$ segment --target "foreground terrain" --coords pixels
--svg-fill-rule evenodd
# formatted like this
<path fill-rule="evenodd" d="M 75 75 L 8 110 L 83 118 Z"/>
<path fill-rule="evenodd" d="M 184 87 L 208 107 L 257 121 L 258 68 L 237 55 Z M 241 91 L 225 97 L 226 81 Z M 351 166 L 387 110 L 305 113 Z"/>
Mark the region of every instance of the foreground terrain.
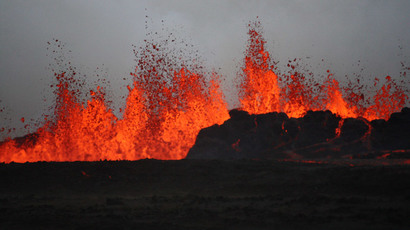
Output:
<path fill-rule="evenodd" d="M 140 160 L 140 161 L 52 163 L 48 162 L 17 164 L 0 164 L 0 229 L 273 229 L 391 229 L 408 229 L 410 224 L 410 166 L 382 161 L 368 160 L 331 161 L 324 164 L 282 161 L 234 160 L 227 161 L 217 160 L 188 160 L 174 161 Z"/>

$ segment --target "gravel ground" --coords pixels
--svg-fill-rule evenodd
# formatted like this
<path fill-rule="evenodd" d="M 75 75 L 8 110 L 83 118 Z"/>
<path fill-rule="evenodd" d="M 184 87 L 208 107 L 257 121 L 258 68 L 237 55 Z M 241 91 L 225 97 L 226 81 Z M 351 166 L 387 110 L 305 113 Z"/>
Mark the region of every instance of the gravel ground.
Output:
<path fill-rule="evenodd" d="M 303 162 L 242 160 L 188 160 L 174 161 L 140 160 L 141 161 L 60 162 L 45 162 L 18 164 L 0 164 L 0 229 L 211 229 L 406 229 L 410 228 L 410 166 L 384 161 L 363 160 L 359 161 L 325 161 L 320 164 Z"/>

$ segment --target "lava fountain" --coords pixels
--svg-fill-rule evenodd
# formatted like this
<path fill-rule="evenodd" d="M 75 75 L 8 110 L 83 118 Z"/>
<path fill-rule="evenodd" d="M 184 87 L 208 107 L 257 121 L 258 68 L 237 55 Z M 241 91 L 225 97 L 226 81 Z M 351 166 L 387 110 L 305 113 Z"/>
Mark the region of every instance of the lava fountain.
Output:
<path fill-rule="evenodd" d="M 81 102 L 78 95 L 80 89 L 76 86 L 76 73 L 72 68 L 55 74 L 57 81 L 56 100 L 53 119 L 47 120 L 37 131 L 22 138 L 8 139 L 0 144 L 0 162 L 68 161 L 135 160 L 147 158 L 174 160 L 185 158 L 189 150 L 195 142 L 197 134 L 201 129 L 216 124 L 221 124 L 229 118 L 228 108 L 220 88 L 218 73 L 205 73 L 198 64 L 178 63 L 179 58 L 174 56 L 160 43 L 145 41 L 145 46 L 136 51 L 137 65 L 132 75 L 133 83 L 128 88 L 129 92 L 122 118 L 116 117 L 106 103 L 106 96 L 102 87 L 98 87 L 90 92 L 90 97 L 86 103 Z M 386 83 L 372 97 L 366 96 L 354 85 L 344 90 L 349 100 L 344 99 L 343 91 L 338 82 L 329 71 L 327 77 L 320 82 L 299 72 L 291 60 L 288 65 L 291 69 L 288 74 L 279 74 L 265 46 L 266 42 L 259 22 L 254 22 L 249 25 L 249 38 L 241 73 L 238 74 L 241 109 L 253 114 L 259 114 L 273 112 L 284 112 L 290 117 L 300 118 L 310 110 L 329 110 L 343 118 L 352 117 L 362 117 L 368 120 L 381 119 L 388 119 L 391 113 L 398 111 L 407 103 L 408 97 L 405 90 L 390 77 L 386 77 Z M 375 79 L 376 86 L 379 79 Z"/>
<path fill-rule="evenodd" d="M 211 74 L 210 81 L 206 81 L 204 73 L 189 69 L 189 65 L 182 64 L 178 66 L 166 52 L 160 52 L 160 46 L 147 41 L 147 45 L 139 50 L 142 54 L 135 71 L 132 75 L 134 80 L 132 86 L 128 86 L 129 93 L 122 119 L 118 119 L 106 105 L 103 89 L 99 87 L 94 91 L 90 92 L 91 98 L 85 103 L 81 103 L 78 97 L 78 88 L 74 87 L 76 80 L 76 73 L 71 67 L 68 72 L 56 74 L 57 81 L 56 102 L 53 121 L 47 121 L 45 125 L 32 134 L 21 139 L 7 140 L 0 145 L 0 162 L 67 161 L 128 160 L 135 160 L 149 158 L 168 160 L 175 160 L 184 158 L 190 148 L 194 143 L 199 130 L 214 124 L 220 124 L 229 118 L 227 106 L 219 86 L 219 79 L 215 72 Z"/>
<path fill-rule="evenodd" d="M 276 75 L 274 63 L 271 59 L 270 54 L 265 48 L 266 41 L 263 36 L 263 32 L 259 21 L 248 24 L 249 29 L 248 33 L 249 37 L 241 75 L 241 82 L 239 83 L 241 108 L 251 114 L 257 114 L 273 112 L 285 112 L 290 117 L 302 117 L 308 110 L 329 110 L 343 118 L 354 117 L 362 117 L 368 120 L 381 119 L 387 120 L 391 113 L 399 111 L 407 102 L 409 98 L 406 94 L 406 89 L 395 82 L 390 76 L 385 77 L 386 83 L 371 97 L 365 98 L 363 91 L 367 90 L 362 86 L 357 87 L 351 81 L 346 91 L 350 93 L 348 96 L 350 100 L 346 100 L 343 96 L 342 89 L 339 85 L 339 83 L 327 69 L 327 76 L 322 83 L 317 82 L 317 76 L 316 79 L 306 77 L 302 72 L 298 72 L 296 66 L 290 60 L 288 66 L 291 69 L 288 74 Z M 379 83 L 379 79 L 374 78 L 375 86 Z M 354 89 L 361 89 L 362 91 L 354 92 Z M 359 78 L 357 83 L 360 84 Z"/>

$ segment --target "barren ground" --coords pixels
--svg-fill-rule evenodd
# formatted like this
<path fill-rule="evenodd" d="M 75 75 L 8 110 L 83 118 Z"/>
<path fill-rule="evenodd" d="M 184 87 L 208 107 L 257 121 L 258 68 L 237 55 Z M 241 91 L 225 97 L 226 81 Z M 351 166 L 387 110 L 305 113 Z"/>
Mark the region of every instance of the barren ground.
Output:
<path fill-rule="evenodd" d="M 410 165 L 382 165 L 371 160 L 365 161 L 352 161 L 356 166 L 349 166 L 349 162 L 334 162 L 330 164 L 313 164 L 293 162 L 245 160 L 226 161 L 216 160 L 190 160 L 172 161 L 143 160 L 139 161 L 51 163 L 47 162 L 16 164 L 0 164 L 0 229 L 210 229 L 405 229 L 410 229 Z"/>

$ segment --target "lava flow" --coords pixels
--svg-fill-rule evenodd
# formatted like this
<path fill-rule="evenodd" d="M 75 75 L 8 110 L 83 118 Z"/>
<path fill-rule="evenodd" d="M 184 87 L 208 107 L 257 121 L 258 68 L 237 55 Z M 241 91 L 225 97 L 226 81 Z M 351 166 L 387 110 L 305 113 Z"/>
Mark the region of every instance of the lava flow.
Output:
<path fill-rule="evenodd" d="M 215 124 L 221 124 L 229 118 L 228 108 L 219 85 L 219 76 L 215 73 L 205 73 L 197 65 L 175 64 L 176 58 L 168 53 L 158 44 L 146 41 L 146 46 L 141 48 L 137 57 L 137 66 L 133 74 L 133 85 L 128 87 L 129 92 L 121 120 L 106 106 L 104 90 L 100 87 L 90 92 L 91 98 L 85 103 L 81 103 L 77 93 L 79 89 L 75 87 L 76 73 L 72 69 L 56 74 L 57 81 L 56 102 L 53 119 L 48 120 L 34 133 L 21 138 L 9 139 L 0 144 L 0 162 L 68 161 L 133 160 L 148 158 L 169 160 L 185 158 L 189 150 L 194 144 L 199 130 Z M 388 119 L 391 113 L 398 111 L 407 103 L 408 97 L 403 89 L 398 86 L 390 77 L 386 77 L 387 83 L 367 98 L 353 86 L 344 91 L 349 93 L 349 100 L 345 99 L 338 81 L 328 72 L 327 77 L 321 83 L 306 77 L 289 60 L 290 74 L 279 74 L 272 62 L 269 52 L 265 50 L 265 43 L 259 22 L 249 24 L 249 38 L 239 85 L 241 109 L 253 114 L 259 114 L 273 112 L 284 112 L 290 117 L 302 117 L 310 110 L 329 110 L 343 118 L 352 117 L 362 117 L 368 120 L 380 119 Z"/>

